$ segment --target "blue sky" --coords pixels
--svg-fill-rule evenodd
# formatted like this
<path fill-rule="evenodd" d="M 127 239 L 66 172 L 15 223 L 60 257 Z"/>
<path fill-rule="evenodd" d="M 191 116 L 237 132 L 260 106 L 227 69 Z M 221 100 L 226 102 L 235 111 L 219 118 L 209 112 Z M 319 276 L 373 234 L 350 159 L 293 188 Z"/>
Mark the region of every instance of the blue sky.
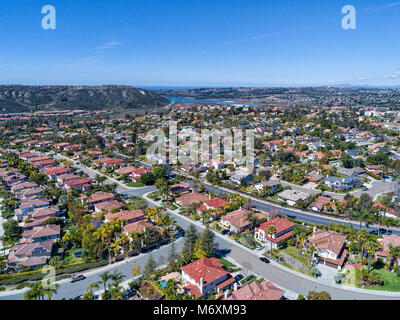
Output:
<path fill-rule="evenodd" d="M 0 84 L 70 84 L 74 85 L 123 84 L 142 86 L 251 86 L 339 84 L 346 83 L 366 85 L 400 85 L 400 1 L 390 0 L 349 0 L 345 1 L 329 0 L 281 0 L 277 1 L 263 0 L 204 0 L 200 1 L 188 0 L 45 0 L 2 0 L 0 4 Z M 341 8 L 349 3 L 357 9 L 357 30 L 344 30 L 341 26 Z M 57 11 L 57 30 L 42 30 L 41 25 L 42 15 L 41 10 L 44 5 L 53 5 Z"/>

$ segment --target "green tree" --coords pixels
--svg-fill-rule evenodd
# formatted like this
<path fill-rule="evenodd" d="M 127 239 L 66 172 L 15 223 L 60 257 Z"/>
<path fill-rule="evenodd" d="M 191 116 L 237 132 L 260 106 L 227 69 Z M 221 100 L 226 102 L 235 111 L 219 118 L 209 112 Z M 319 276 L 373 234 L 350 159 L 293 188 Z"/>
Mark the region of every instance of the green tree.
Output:
<path fill-rule="evenodd" d="M 97 282 L 90 283 L 85 293 L 82 297 L 82 300 L 94 300 L 94 294 L 93 289 L 98 289 L 100 284 L 101 284 L 101 281 Z"/>
<path fill-rule="evenodd" d="M 307 300 L 332 300 L 331 296 L 328 292 L 324 291 L 319 292 L 313 291 L 309 291 L 308 295 L 307 296 Z"/>
<path fill-rule="evenodd" d="M 144 267 L 144 275 L 147 276 L 151 273 L 156 269 L 156 263 L 153 258 L 151 253 L 150 253 L 147 261 Z"/>
<path fill-rule="evenodd" d="M 191 224 L 186 231 L 184 244 L 183 249 L 184 252 L 188 252 L 191 255 L 193 252 L 196 241 L 198 239 L 198 235 L 195 226 L 192 224 Z"/>
<path fill-rule="evenodd" d="M 208 228 L 206 228 L 201 235 L 200 239 L 201 245 L 207 257 L 211 258 L 212 257 L 215 255 L 215 236 L 213 232 Z"/>
<path fill-rule="evenodd" d="M 3 237 L 4 241 L 16 243 L 14 242 L 18 242 L 21 239 L 22 235 L 22 228 L 19 226 L 17 221 L 13 219 L 11 219 L 3 223 L 3 229 L 4 233 Z"/>
<path fill-rule="evenodd" d="M 179 256 L 176 251 L 175 245 L 176 244 L 172 241 L 169 247 L 168 253 L 168 257 L 167 259 L 169 263 L 173 262 L 177 260 Z"/>

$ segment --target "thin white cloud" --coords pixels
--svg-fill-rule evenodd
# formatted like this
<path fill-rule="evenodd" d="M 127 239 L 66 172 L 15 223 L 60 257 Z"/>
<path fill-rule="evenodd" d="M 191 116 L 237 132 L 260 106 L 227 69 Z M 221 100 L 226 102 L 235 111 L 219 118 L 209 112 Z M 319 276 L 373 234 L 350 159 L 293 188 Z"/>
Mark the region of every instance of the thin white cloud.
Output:
<path fill-rule="evenodd" d="M 292 31 L 286 31 L 282 32 L 276 32 L 272 33 L 264 34 L 257 35 L 249 38 L 237 40 L 227 41 L 220 44 L 222 46 L 226 46 L 235 44 L 240 43 L 251 41 L 258 40 L 265 38 L 275 37 L 283 34 L 291 32 Z"/>
<path fill-rule="evenodd" d="M 391 74 L 385 75 L 384 78 L 389 79 L 395 79 L 400 78 L 400 71 L 396 71 L 398 72 L 395 72 Z"/>
<path fill-rule="evenodd" d="M 398 6 L 400 6 L 400 1 L 396 1 L 398 2 L 394 2 L 386 4 L 381 6 L 375 7 L 371 7 L 360 9 L 361 12 L 366 12 L 364 13 L 373 12 L 378 12 L 386 9 L 391 8 Z"/>
<path fill-rule="evenodd" d="M 98 50 L 113 49 L 118 47 L 122 44 L 119 42 L 115 41 L 111 41 L 109 42 L 108 42 L 96 47 L 97 51 Z"/>

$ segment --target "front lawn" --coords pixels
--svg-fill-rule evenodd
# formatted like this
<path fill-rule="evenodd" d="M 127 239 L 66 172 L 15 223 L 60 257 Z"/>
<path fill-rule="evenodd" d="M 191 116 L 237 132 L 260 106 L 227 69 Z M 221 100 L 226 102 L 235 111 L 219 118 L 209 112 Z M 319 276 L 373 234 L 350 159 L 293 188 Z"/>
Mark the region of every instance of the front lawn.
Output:
<path fill-rule="evenodd" d="M 223 258 L 218 258 L 219 261 L 226 267 L 236 268 L 237 266 L 227 260 Z"/>
<path fill-rule="evenodd" d="M 257 277 L 253 275 L 250 275 L 250 276 L 244 279 L 240 282 L 242 286 L 243 285 L 244 285 L 249 282 L 255 279 L 257 279 Z"/>
<path fill-rule="evenodd" d="M 132 182 L 126 185 L 129 187 L 134 187 L 136 188 L 142 187 L 146 186 L 142 183 L 134 182 Z"/>
<path fill-rule="evenodd" d="M 393 274 L 387 270 L 383 268 L 381 269 L 376 269 L 381 275 L 384 280 L 384 285 L 382 286 L 371 287 L 370 289 L 374 290 L 385 291 L 392 291 L 399 292 L 400 290 L 400 277 L 399 277 L 395 274 Z"/>
<path fill-rule="evenodd" d="M 307 266 L 309 262 L 308 258 L 304 255 L 301 255 L 301 250 L 298 248 L 294 246 L 288 246 L 286 249 L 282 250 L 284 252 L 290 256 L 294 258 L 302 263 L 306 266 Z"/>

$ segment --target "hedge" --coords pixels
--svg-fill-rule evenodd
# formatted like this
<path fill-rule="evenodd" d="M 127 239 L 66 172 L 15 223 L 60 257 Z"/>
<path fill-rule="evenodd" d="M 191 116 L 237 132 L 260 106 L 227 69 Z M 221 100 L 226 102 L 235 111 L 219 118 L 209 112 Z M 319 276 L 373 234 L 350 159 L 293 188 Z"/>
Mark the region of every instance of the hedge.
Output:
<path fill-rule="evenodd" d="M 42 273 L 42 269 L 38 269 L 40 270 L 36 270 L 28 272 L 12 274 L 0 275 L 0 285 L 13 285 L 29 281 L 36 281 L 41 280 L 47 275 L 44 273 Z M 92 262 L 73 264 L 63 267 L 57 270 L 56 273 L 57 277 L 59 275 L 70 274 L 86 270 L 103 266 L 108 264 L 108 260 L 102 260 L 98 262 Z"/>

